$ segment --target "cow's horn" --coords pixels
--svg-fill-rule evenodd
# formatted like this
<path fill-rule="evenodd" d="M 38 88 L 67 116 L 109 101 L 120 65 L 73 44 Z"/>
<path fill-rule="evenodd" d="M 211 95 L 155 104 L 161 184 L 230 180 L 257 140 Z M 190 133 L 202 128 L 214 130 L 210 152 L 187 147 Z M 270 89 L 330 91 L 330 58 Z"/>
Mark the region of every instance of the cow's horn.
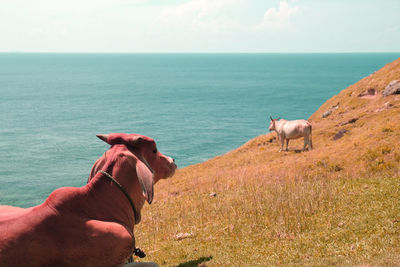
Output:
<path fill-rule="evenodd" d="M 105 142 L 107 142 L 108 138 L 109 135 L 107 134 L 97 134 L 96 136 L 100 139 L 104 141 Z"/>
<path fill-rule="evenodd" d="M 273 118 L 270 116 L 271 121 L 273 121 Z"/>

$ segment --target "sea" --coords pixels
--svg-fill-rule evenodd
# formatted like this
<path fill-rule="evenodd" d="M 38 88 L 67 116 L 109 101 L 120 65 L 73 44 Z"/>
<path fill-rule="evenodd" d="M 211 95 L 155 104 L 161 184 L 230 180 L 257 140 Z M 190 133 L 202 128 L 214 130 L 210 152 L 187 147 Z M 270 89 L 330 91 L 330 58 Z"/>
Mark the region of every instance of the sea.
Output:
<path fill-rule="evenodd" d="M 400 57 L 400 53 L 289 54 L 68 54 L 46 53 L 0 53 L 0 205 L 10 205 L 28 207 L 41 204 L 54 189 L 66 186 L 79 187 L 85 185 L 93 163 L 109 148 L 107 144 L 96 138 L 96 134 L 116 132 L 137 133 L 149 136 L 156 140 L 160 152 L 175 158 L 179 168 L 202 162 L 241 146 L 250 139 L 268 133 L 269 116 L 290 119 L 307 119 L 327 100 L 347 87 Z"/>

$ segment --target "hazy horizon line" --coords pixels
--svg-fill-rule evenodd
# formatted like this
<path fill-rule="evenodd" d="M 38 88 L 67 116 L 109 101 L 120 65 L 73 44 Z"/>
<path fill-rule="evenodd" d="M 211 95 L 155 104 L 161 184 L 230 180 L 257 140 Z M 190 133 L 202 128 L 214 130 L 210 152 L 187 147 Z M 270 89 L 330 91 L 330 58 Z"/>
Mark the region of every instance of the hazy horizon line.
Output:
<path fill-rule="evenodd" d="M 324 52 L 89 52 L 85 51 L 79 52 L 72 52 L 58 51 L 54 52 L 44 51 L 0 51 L 0 54 L 393 54 L 400 53 L 400 51 L 358 51 L 328 52 L 330 51 Z"/>

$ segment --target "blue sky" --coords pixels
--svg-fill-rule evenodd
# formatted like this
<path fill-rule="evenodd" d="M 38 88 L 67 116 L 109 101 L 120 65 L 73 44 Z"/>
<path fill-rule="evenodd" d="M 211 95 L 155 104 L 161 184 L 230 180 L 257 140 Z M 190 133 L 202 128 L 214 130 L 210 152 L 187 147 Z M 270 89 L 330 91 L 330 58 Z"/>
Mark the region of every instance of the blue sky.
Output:
<path fill-rule="evenodd" d="M 265 0 L 67 0 L 0 0 L 0 52 L 111 52 L 122 53 L 127 52 L 166 53 L 185 52 L 183 53 L 234 52 L 282 52 L 400 52 L 400 0 L 287 0 L 283 1 Z"/>

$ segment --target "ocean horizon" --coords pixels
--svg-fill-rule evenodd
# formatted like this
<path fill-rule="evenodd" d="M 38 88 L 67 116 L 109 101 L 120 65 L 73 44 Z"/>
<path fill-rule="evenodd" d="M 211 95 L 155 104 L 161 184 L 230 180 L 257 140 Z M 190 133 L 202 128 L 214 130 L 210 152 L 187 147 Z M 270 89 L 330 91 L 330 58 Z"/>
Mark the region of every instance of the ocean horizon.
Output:
<path fill-rule="evenodd" d="M 138 133 L 155 138 L 160 152 L 175 158 L 179 168 L 202 162 L 236 148 L 255 137 L 268 132 L 268 116 L 290 119 L 307 119 L 327 100 L 349 86 L 400 57 L 400 53 L 201 53 L 103 53 L 0 53 L 0 151 L 0 205 L 11 205 L 27 207 L 39 204 L 55 189 L 64 186 L 81 186 L 85 184 L 93 163 L 107 150 L 108 145 L 96 138 L 95 134 L 115 132 Z"/>

